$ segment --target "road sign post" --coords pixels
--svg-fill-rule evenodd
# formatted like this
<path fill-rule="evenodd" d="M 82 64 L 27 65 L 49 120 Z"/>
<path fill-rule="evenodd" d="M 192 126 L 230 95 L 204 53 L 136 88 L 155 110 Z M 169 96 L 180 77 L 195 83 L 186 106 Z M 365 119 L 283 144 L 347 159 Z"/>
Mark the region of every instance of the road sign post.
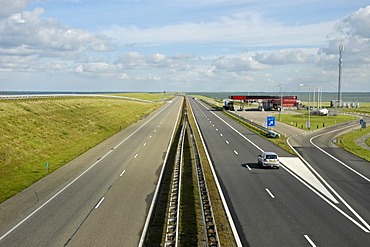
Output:
<path fill-rule="evenodd" d="M 276 125 L 276 120 L 275 116 L 267 116 L 267 118 L 266 123 L 267 127 L 275 127 Z"/>

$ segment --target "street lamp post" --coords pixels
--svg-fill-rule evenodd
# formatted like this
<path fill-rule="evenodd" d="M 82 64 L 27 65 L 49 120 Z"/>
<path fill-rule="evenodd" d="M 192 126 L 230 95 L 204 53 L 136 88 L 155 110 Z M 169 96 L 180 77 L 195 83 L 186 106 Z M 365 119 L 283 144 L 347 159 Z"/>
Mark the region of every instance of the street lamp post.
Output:
<path fill-rule="evenodd" d="M 280 104 L 279 117 L 279 121 L 281 121 L 281 112 L 283 108 L 283 104 L 282 89 L 282 84 L 278 84 L 280 91 L 279 89 L 280 93 Z"/>
<path fill-rule="evenodd" d="M 310 128 L 310 124 L 311 126 L 310 119 L 310 87 L 308 85 L 300 84 L 300 87 L 307 86 L 308 88 L 308 123 L 307 121 L 306 126 L 309 130 Z"/>

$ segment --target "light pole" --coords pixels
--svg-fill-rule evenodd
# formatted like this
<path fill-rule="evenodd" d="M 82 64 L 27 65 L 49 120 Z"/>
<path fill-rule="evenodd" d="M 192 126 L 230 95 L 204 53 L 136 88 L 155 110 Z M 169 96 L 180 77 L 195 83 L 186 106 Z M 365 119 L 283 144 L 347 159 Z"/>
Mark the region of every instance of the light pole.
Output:
<path fill-rule="evenodd" d="M 278 84 L 278 86 L 280 90 L 279 89 L 280 93 L 280 106 L 279 117 L 279 121 L 281 121 L 281 112 L 283 108 L 283 104 L 282 89 L 282 84 Z"/>
<path fill-rule="evenodd" d="M 310 87 L 308 85 L 300 84 L 300 87 L 307 86 L 308 88 L 308 122 L 306 124 L 306 128 L 310 129 Z"/>

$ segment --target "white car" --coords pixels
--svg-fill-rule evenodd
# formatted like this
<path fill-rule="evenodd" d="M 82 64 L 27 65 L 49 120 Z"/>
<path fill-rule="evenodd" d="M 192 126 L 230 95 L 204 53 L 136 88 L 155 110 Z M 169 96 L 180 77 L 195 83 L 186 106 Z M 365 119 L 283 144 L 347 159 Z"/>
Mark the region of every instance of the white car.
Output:
<path fill-rule="evenodd" d="M 280 165 L 279 158 L 277 154 L 273 152 L 262 152 L 262 154 L 258 155 L 258 164 L 262 167 L 268 167 L 275 168 L 279 169 Z"/>

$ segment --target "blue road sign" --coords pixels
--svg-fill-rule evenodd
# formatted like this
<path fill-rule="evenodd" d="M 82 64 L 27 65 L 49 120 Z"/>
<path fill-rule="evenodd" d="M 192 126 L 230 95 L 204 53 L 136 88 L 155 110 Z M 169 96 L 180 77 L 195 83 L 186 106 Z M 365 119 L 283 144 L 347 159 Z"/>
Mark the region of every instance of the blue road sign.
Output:
<path fill-rule="evenodd" d="M 268 127 L 275 127 L 276 125 L 276 121 L 275 116 L 267 116 L 267 122 L 266 120 L 267 126 Z"/>

